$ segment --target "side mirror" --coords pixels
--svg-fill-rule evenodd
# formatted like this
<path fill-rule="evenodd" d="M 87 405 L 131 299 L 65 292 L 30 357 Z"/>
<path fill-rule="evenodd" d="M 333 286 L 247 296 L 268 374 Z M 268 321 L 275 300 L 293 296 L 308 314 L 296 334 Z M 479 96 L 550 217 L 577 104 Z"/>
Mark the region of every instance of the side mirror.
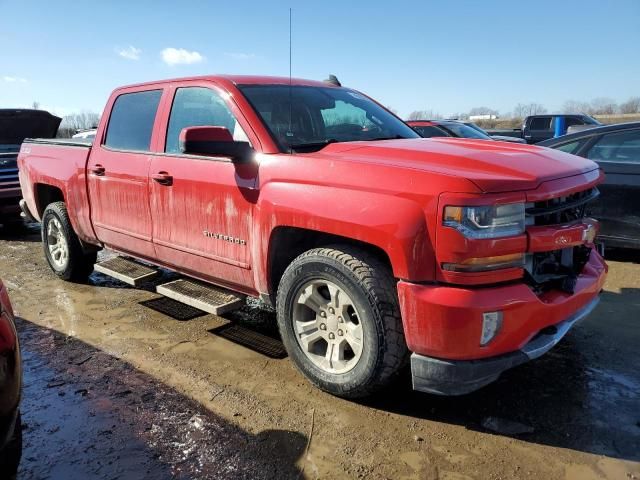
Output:
<path fill-rule="evenodd" d="M 217 126 L 195 126 L 182 129 L 179 138 L 180 152 L 187 154 L 230 157 L 235 162 L 247 162 L 251 160 L 254 151 L 248 142 L 242 141 L 235 141 L 228 128 Z"/>

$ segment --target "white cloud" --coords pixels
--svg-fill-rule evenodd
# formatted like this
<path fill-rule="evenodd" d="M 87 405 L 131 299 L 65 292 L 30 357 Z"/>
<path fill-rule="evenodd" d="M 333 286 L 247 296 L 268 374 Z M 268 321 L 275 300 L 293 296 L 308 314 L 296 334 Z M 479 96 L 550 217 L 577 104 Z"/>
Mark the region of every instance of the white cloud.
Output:
<path fill-rule="evenodd" d="M 233 59 L 238 60 L 247 60 L 252 59 L 257 57 L 254 53 L 232 52 L 225 52 L 224 55 Z"/>
<path fill-rule="evenodd" d="M 138 60 L 140 59 L 140 55 L 142 52 L 142 50 L 131 45 L 126 48 L 117 51 L 118 55 L 126 59 L 131 60 Z"/>
<path fill-rule="evenodd" d="M 178 49 L 170 47 L 171 48 L 166 48 L 161 52 L 161 56 L 163 60 L 166 64 L 171 66 L 179 64 L 191 64 L 203 62 L 204 58 L 199 52 L 195 51 L 189 51 L 183 48 Z"/>
<path fill-rule="evenodd" d="M 4 82 L 11 83 L 27 83 L 27 81 L 25 78 L 12 76 L 5 76 L 1 77 Z"/>

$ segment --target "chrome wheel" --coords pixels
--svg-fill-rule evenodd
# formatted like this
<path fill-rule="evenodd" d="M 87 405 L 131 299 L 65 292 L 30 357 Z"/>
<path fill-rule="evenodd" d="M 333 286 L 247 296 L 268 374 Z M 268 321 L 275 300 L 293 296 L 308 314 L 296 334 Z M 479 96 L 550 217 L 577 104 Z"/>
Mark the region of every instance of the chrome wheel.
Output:
<path fill-rule="evenodd" d="M 296 302 L 293 309 L 293 328 L 299 345 L 306 356 L 316 366 L 328 373 L 339 374 L 347 372 L 354 368 L 362 355 L 363 345 L 363 330 L 359 315 L 352 300 L 344 290 L 331 281 L 325 280 L 314 280 L 302 286 L 296 296 Z"/>
<path fill-rule="evenodd" d="M 65 268 L 68 262 L 69 256 L 69 250 L 68 243 L 64 234 L 62 226 L 60 222 L 57 218 L 53 217 L 47 225 L 47 245 L 51 261 L 57 269 L 61 270 Z"/>

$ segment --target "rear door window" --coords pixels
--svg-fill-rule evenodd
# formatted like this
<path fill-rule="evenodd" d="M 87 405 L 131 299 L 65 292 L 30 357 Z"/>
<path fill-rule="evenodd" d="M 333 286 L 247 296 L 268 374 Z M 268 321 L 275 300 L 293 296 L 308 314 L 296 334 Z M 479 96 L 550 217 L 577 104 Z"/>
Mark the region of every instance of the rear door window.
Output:
<path fill-rule="evenodd" d="M 552 117 L 536 117 L 531 120 L 530 126 L 530 130 L 547 130 L 551 128 Z"/>
<path fill-rule="evenodd" d="M 610 162 L 633 163 L 640 164 L 640 129 L 622 132 L 612 133 L 603 135 L 591 148 L 588 153 L 588 158 L 600 162 Z"/>
<path fill-rule="evenodd" d="M 105 146 L 116 150 L 149 151 L 155 118 L 162 93 L 162 90 L 152 90 L 120 95 L 115 101 L 110 115 L 106 138 Z"/>

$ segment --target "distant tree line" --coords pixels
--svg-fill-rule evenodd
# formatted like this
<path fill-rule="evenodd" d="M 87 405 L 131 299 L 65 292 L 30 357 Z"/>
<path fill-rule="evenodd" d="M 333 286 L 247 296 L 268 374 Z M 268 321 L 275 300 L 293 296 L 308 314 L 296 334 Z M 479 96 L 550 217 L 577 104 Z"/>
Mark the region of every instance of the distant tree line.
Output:
<path fill-rule="evenodd" d="M 100 119 L 100 115 L 94 112 L 88 111 L 81 111 L 83 112 L 69 114 L 63 117 L 58 133 L 58 138 L 69 138 L 78 132 L 94 128 L 96 128 Z"/>
<path fill-rule="evenodd" d="M 640 114 L 640 96 L 630 98 L 626 101 L 619 104 L 610 98 L 604 97 L 595 98 L 590 102 L 585 102 L 570 100 L 565 102 L 561 110 L 564 113 L 583 113 L 591 115 L 639 114 Z M 516 119 L 520 119 L 530 115 L 535 115 L 548 113 L 547 109 L 544 105 L 534 102 L 527 103 L 518 103 L 511 112 L 507 112 L 503 117 Z M 445 118 L 455 118 L 463 120 L 467 119 L 471 116 L 482 115 L 498 115 L 499 111 L 484 106 L 472 108 L 469 112 L 452 114 Z M 432 110 L 414 110 L 407 116 L 407 120 L 432 119 L 441 119 L 446 116 Z"/>

